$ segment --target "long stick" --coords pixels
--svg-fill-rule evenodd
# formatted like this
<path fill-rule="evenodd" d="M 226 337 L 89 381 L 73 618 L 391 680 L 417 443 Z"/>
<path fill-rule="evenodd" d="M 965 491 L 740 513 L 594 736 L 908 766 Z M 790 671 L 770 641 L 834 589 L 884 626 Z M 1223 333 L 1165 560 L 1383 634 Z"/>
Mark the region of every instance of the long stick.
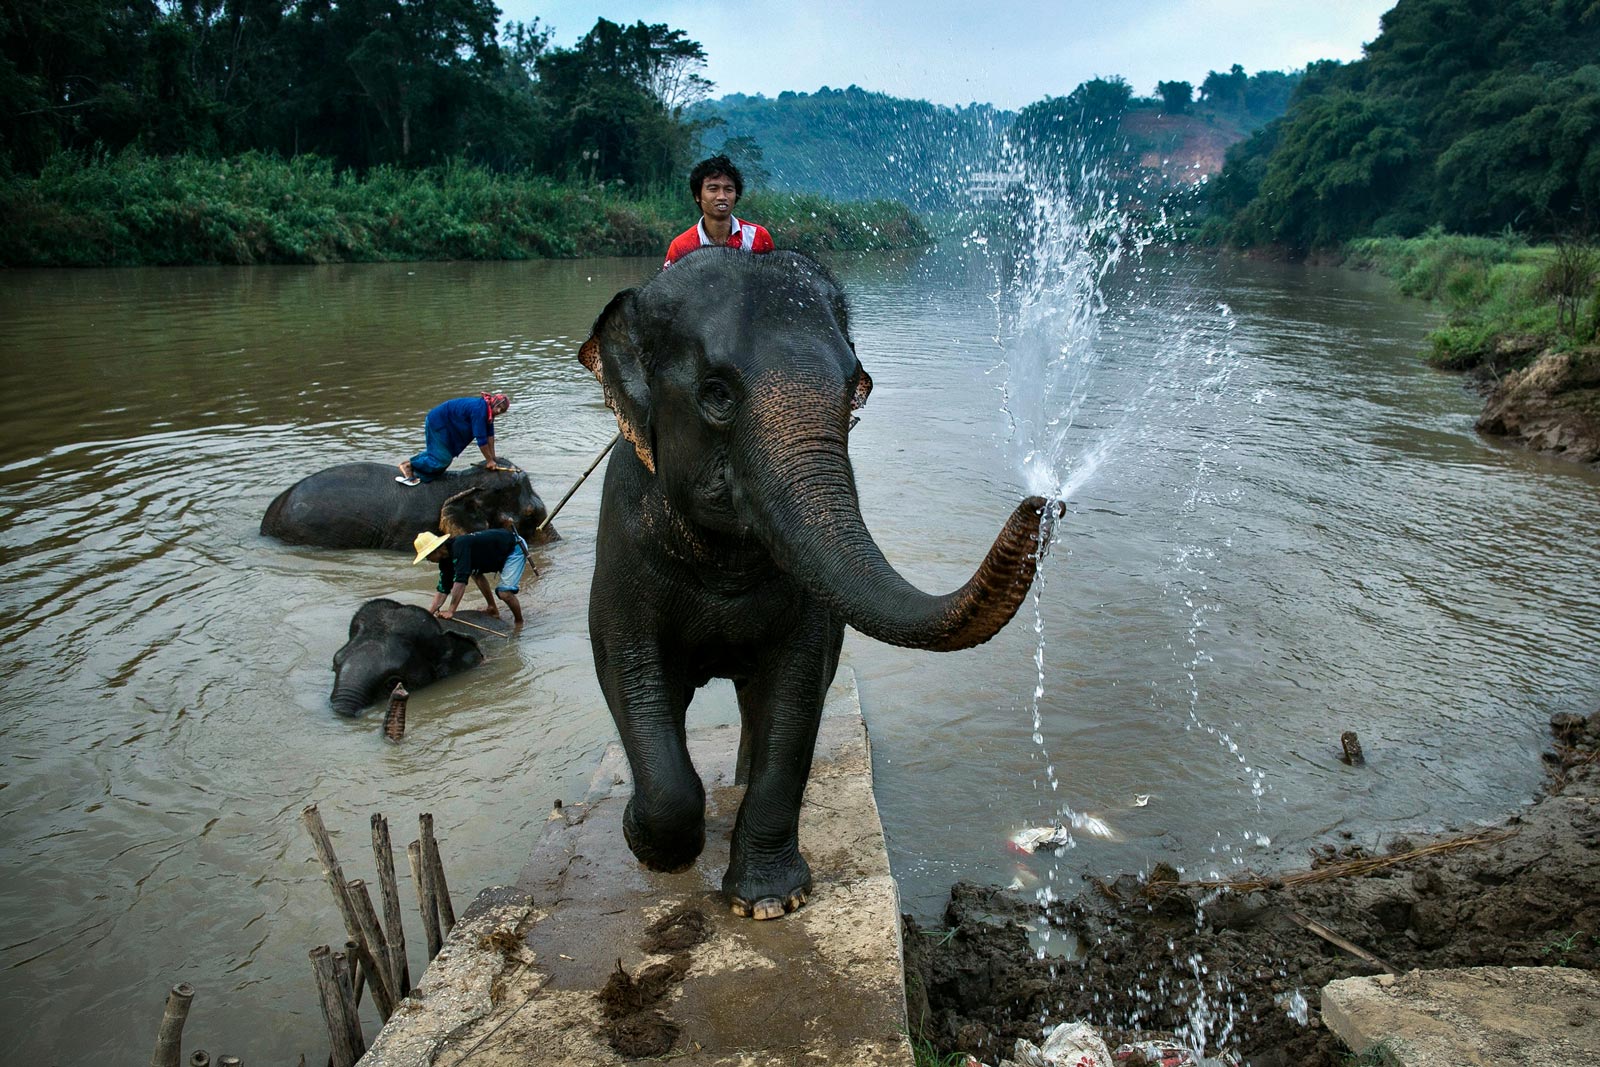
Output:
<path fill-rule="evenodd" d="M 450 618 L 442 621 L 459 623 L 461 625 L 474 628 L 498 637 L 511 638 L 511 634 L 502 633 L 496 630 L 458 618 L 454 613 Z"/>
<path fill-rule="evenodd" d="M 427 866 L 441 921 L 443 934 L 447 936 L 455 925 L 455 916 L 434 831 L 433 816 L 429 813 L 422 813 L 419 818 L 421 834 L 422 858 Z"/>
<path fill-rule="evenodd" d="M 353 963 L 343 951 L 333 951 L 331 955 L 337 987 L 343 1002 L 347 1021 L 350 1027 L 350 1038 L 355 1057 L 358 1061 L 366 1052 L 364 1033 L 354 994 Z"/>
<path fill-rule="evenodd" d="M 420 841 L 413 841 L 407 845 L 407 855 L 419 902 L 426 940 L 428 957 L 430 961 L 437 956 L 442 946 L 437 909 L 431 883 L 432 881 L 429 867 L 423 860 Z"/>
<path fill-rule="evenodd" d="M 369 984 L 373 986 L 373 997 L 384 1022 L 392 1012 L 396 999 L 392 986 L 393 978 L 388 972 L 388 946 L 364 880 L 354 879 L 346 884 L 361 927 L 365 943 L 359 946 L 361 955 L 351 963 L 360 964 Z M 372 970 L 367 973 L 368 965 Z"/>
<path fill-rule="evenodd" d="M 351 1040 L 350 1026 L 329 946 L 323 945 L 310 950 L 309 955 L 314 971 L 321 1006 L 330 1041 L 332 1067 L 354 1067 L 356 1056 Z"/>
<path fill-rule="evenodd" d="M 334 896 L 346 929 L 347 937 L 360 940 L 363 935 L 346 887 L 346 882 L 340 865 L 334 852 L 331 839 L 321 818 L 317 805 L 311 803 L 302 810 L 302 818 L 311 836 L 325 878 Z"/>
<path fill-rule="evenodd" d="M 152 1067 L 179 1067 L 182 1033 L 194 993 L 193 987 L 186 983 L 179 983 L 171 988 L 167 999 L 150 1063 Z"/>
<path fill-rule="evenodd" d="M 1285 913 L 1292 921 L 1325 940 L 1369 963 L 1379 967 L 1393 976 L 1401 973 L 1398 969 L 1365 949 L 1344 938 L 1321 923 L 1293 910 L 1289 910 Z"/>
<path fill-rule="evenodd" d="M 346 944 L 346 958 L 351 961 L 353 976 L 365 975 L 365 985 L 372 990 L 374 1003 L 378 1008 L 381 1023 L 387 1021 L 392 1012 L 392 1003 L 388 1002 L 388 996 L 384 982 L 385 976 L 369 951 L 359 942 L 350 939 Z"/>
<path fill-rule="evenodd" d="M 410 978 L 392 845 L 386 817 L 376 813 L 371 816 L 372 843 L 377 869 L 389 950 L 389 968 L 395 980 L 395 988 L 400 998 L 410 993 Z"/>
<path fill-rule="evenodd" d="M 621 437 L 620 431 L 607 443 L 582 474 L 537 528 L 542 529 L 549 524 L 565 504 L 593 471 Z"/>

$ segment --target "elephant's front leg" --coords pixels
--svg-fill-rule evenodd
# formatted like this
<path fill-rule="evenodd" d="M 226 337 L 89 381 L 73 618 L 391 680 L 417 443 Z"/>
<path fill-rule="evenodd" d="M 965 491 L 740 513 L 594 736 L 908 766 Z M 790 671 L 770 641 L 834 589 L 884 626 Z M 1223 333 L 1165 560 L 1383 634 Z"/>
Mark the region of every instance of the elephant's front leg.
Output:
<path fill-rule="evenodd" d="M 817 619 L 815 625 L 773 653 L 761 672 L 737 688 L 745 730 L 749 733 L 749 778 L 731 841 L 730 864 L 723 881 L 723 891 L 735 914 L 758 919 L 776 918 L 803 905 L 811 886 L 811 872 L 797 845 L 800 811 L 810 769 L 825 695 L 836 670 L 843 628 L 829 619 Z"/>
<path fill-rule="evenodd" d="M 624 837 L 634 855 L 650 869 L 672 872 L 688 867 L 702 853 L 705 837 L 705 797 L 703 785 L 690 760 L 686 745 L 685 718 L 692 689 L 669 676 L 658 648 L 633 645 L 601 651 L 597 643 L 597 664 L 604 692 L 626 752 L 634 782 L 634 792 L 623 815 Z"/>

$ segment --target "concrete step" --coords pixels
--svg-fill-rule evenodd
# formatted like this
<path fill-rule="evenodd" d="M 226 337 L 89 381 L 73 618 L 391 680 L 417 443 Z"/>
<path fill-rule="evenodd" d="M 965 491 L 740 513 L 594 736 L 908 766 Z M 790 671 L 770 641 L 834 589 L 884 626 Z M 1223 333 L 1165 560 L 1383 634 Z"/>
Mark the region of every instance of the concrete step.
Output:
<path fill-rule="evenodd" d="M 729 726 L 690 731 L 690 752 L 707 789 L 707 846 L 696 866 L 674 875 L 644 870 L 627 850 L 619 823 L 632 786 L 619 744 L 608 748 L 584 802 L 556 809 L 516 886 L 485 890 L 462 918 L 445 948 L 418 983 L 422 996 L 397 1011 L 362 1061 L 363 1067 L 418 1067 L 470 1057 L 470 1065 L 618 1065 L 656 1054 L 693 1067 L 757 1065 L 909 1066 L 898 892 L 892 879 L 873 793 L 870 754 L 853 675 L 845 670 L 830 691 L 801 819 L 800 843 L 814 873 L 809 904 L 784 918 L 762 923 L 731 916 L 719 893 L 732 825 L 744 788 L 732 784 L 739 729 Z M 618 999 L 636 1010 L 607 1018 L 599 996 L 619 968 L 649 988 Z"/>
<path fill-rule="evenodd" d="M 1479 967 L 1342 979 L 1322 987 L 1321 1008 L 1323 1023 L 1357 1054 L 1381 1047 L 1384 1059 L 1395 1067 L 1507 1067 L 1516 1063 L 1544 1067 L 1594 1067 L 1600 1046 L 1600 979 L 1590 971 L 1555 967 Z"/>

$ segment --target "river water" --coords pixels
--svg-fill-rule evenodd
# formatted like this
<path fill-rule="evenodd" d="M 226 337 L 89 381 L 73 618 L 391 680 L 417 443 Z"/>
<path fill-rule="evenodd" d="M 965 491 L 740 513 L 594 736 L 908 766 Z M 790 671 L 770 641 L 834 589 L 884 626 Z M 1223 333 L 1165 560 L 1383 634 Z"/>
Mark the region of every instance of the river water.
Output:
<path fill-rule="evenodd" d="M 318 802 L 352 876 L 372 877 L 367 816 L 385 812 L 402 844 L 431 810 L 459 907 L 481 886 L 513 878 L 555 798 L 577 798 L 613 730 L 594 679 L 584 622 L 599 485 L 584 486 L 556 522 L 565 539 L 537 551 L 527 630 L 478 670 L 413 695 L 405 743 L 384 743 L 375 713 L 351 722 L 329 713 L 330 661 L 358 604 L 384 594 L 424 603 L 432 579 L 399 554 L 294 549 L 259 537 L 259 516 L 278 490 L 320 466 L 410 454 L 428 405 L 491 384 L 515 396 L 499 442 L 552 504 L 616 430 L 574 352 L 609 296 L 650 276 L 654 260 L 0 273 L 0 558 L 5 566 L 0 636 L 1 1011 L 8 1063 L 145 1063 L 168 986 L 182 979 L 197 988 L 185 1044 L 268 1064 L 325 1055 L 306 951 L 343 935 L 298 816 Z M 1120 442 L 1073 491 L 1038 601 L 989 646 L 941 657 L 847 637 L 843 661 L 860 682 L 892 864 L 909 912 L 936 917 L 950 882 L 961 877 L 1070 890 L 1078 879 L 1166 860 L 1197 876 L 1302 859 L 1308 844 L 1341 830 L 1361 841 L 1496 818 L 1535 793 L 1550 714 L 1593 711 L 1600 691 L 1600 480 L 1589 470 L 1480 439 L 1471 428 L 1480 401 L 1416 359 L 1431 313 L 1367 274 L 1227 260 L 1151 259 L 1109 284 L 1101 364 L 1083 379 L 1082 439 Z M 856 343 L 877 387 L 851 442 L 865 514 L 890 559 L 922 587 L 943 592 L 967 577 L 1025 487 L 1001 400 L 1006 329 L 982 262 L 938 254 L 866 257 L 837 265 L 854 302 Z M 1007 838 L 1070 811 L 1102 818 L 1115 838 L 1084 836 L 1063 856 L 1019 856 Z M 694 721 L 737 721 L 725 688 L 696 702 Z M 1353 769 L 1336 760 L 1340 731 L 1358 731 L 1370 763 Z"/>

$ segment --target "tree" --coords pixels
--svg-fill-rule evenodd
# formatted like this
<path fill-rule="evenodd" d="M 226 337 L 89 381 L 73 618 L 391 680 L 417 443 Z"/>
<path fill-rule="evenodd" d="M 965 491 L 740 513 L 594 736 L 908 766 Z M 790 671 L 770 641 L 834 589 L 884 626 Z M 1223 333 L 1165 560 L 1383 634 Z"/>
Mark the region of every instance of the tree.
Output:
<path fill-rule="evenodd" d="M 1218 109 L 1243 113 L 1246 109 L 1246 93 L 1249 80 L 1242 66 L 1235 62 L 1226 75 L 1210 70 L 1199 88 L 1203 100 Z"/>
<path fill-rule="evenodd" d="M 1193 87 L 1191 83 L 1186 81 L 1159 81 L 1156 86 L 1156 92 L 1162 99 L 1164 114 L 1181 114 L 1188 111 L 1192 101 Z"/>

